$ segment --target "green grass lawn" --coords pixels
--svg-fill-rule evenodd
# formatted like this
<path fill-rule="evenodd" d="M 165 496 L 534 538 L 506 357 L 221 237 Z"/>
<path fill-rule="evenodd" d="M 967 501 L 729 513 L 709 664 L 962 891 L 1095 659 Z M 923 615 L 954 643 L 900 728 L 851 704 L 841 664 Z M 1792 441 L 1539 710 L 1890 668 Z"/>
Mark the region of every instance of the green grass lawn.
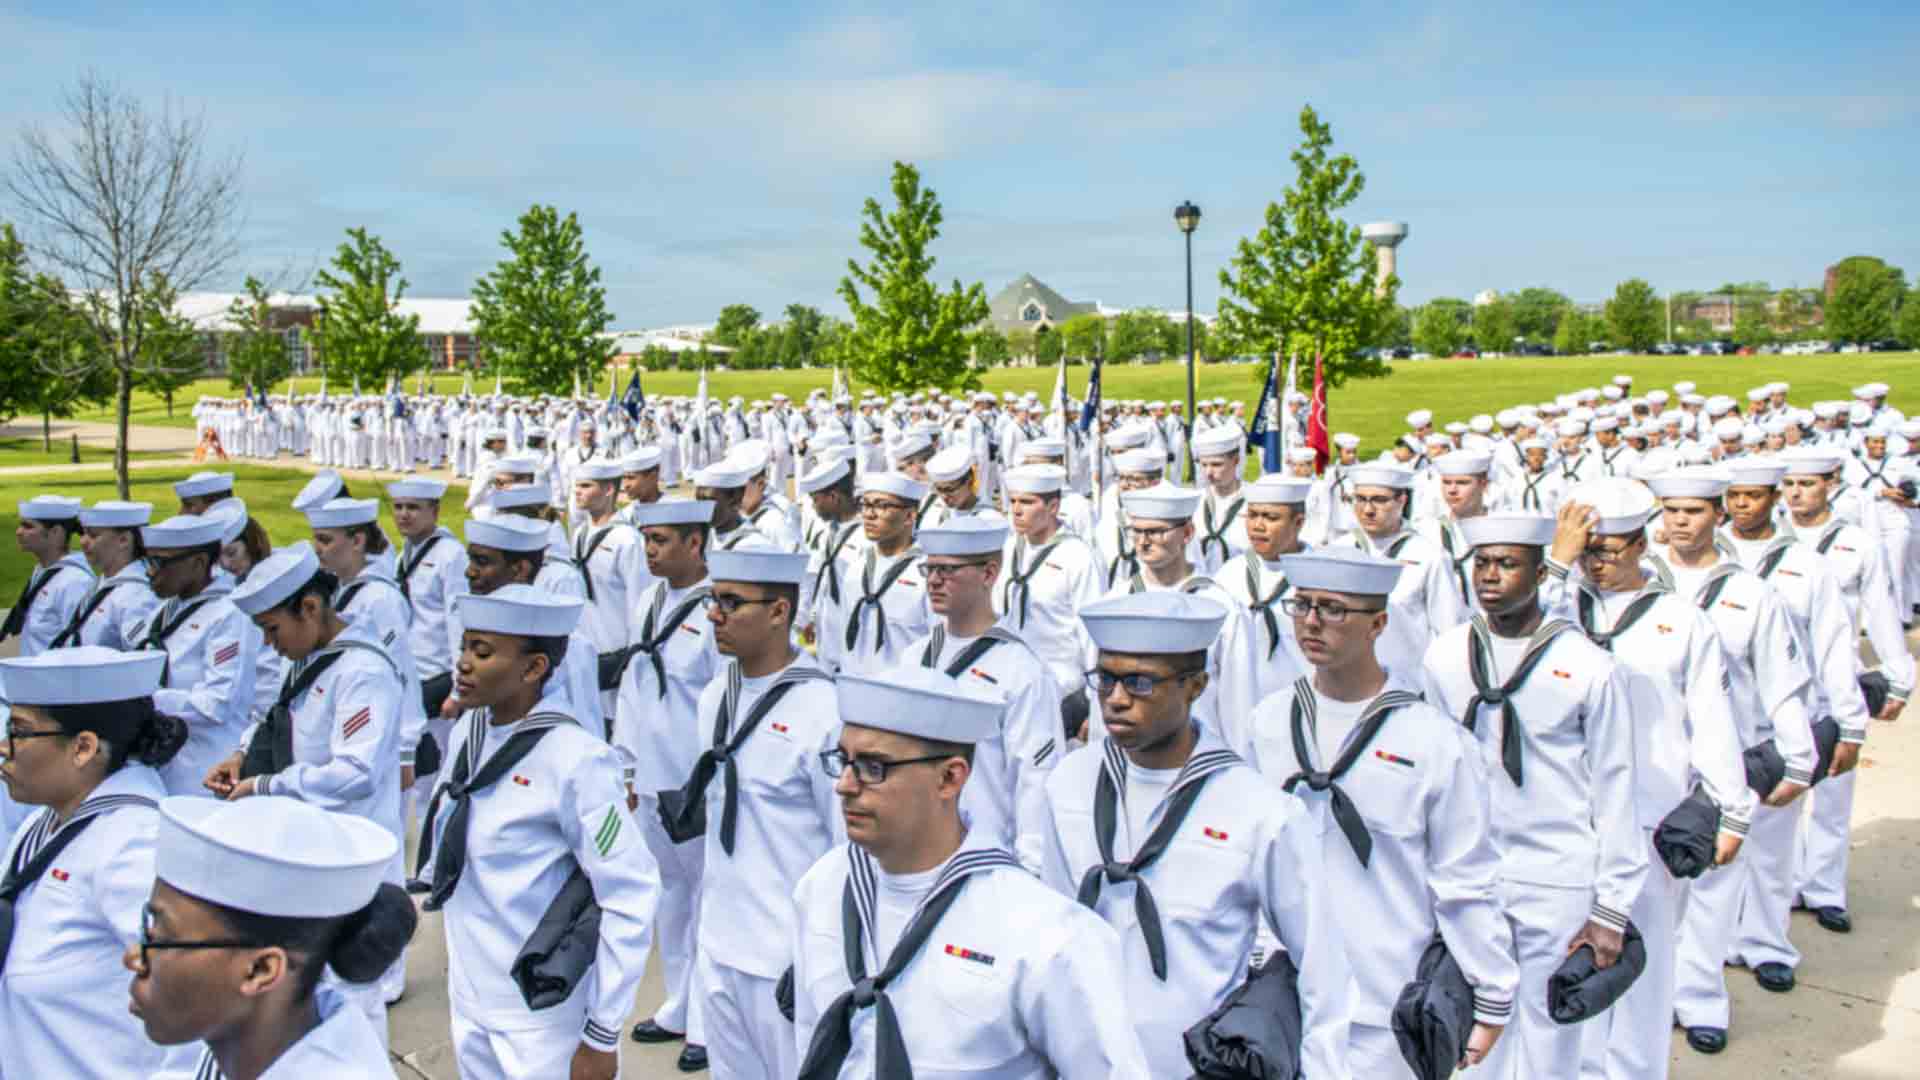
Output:
<path fill-rule="evenodd" d="M 1795 402 L 1848 397 L 1851 386 L 1875 379 L 1893 384 L 1892 404 L 1911 414 L 1920 404 L 1920 353 L 1733 357 L 1583 357 L 1400 361 L 1386 378 L 1355 383 L 1329 392 L 1329 409 L 1335 429 L 1361 435 L 1365 454 L 1404 431 L 1404 414 L 1416 408 L 1431 408 L 1441 423 L 1523 402 L 1538 402 L 1579 387 L 1604 385 L 1616 373 L 1632 374 L 1640 391 L 1692 379 L 1705 394 L 1724 393 L 1740 397 L 1751 387 L 1776 380 L 1792 382 Z M 830 370 L 712 373 L 708 387 L 715 398 L 765 399 L 778 390 L 801 400 L 810 389 L 831 385 Z M 1103 377 L 1109 399 L 1185 399 L 1184 364 L 1116 365 Z M 1254 365 L 1201 365 L 1196 374 L 1198 396 L 1240 398 L 1252 409 L 1260 390 Z M 162 403 L 148 395 L 135 395 L 134 422 L 142 424 L 191 426 L 190 406 L 201 394 L 234 395 L 223 379 L 207 379 L 177 394 L 171 421 Z M 986 373 L 985 388 L 1050 395 L 1055 377 L 1054 368 L 1008 368 Z M 644 376 L 648 394 L 694 395 L 698 375 L 673 372 Z M 432 381 L 439 393 L 458 394 L 464 380 L 459 376 L 440 376 Z M 1073 367 L 1068 372 L 1070 390 L 1082 394 L 1089 368 Z M 318 378 L 296 380 L 299 392 L 317 392 Z M 490 392 L 492 379 L 476 378 L 476 391 Z M 1302 365 L 1302 389 L 1310 389 L 1310 365 Z M 105 412 L 80 419 L 111 419 Z M 594 396 L 605 395 L 604 381 Z"/>
<path fill-rule="evenodd" d="M 275 546 L 282 546 L 312 535 L 305 516 L 291 509 L 292 500 L 312 476 L 299 470 L 268 467 L 214 465 L 215 470 L 235 473 L 235 492 L 247 502 L 250 515 L 262 524 Z M 112 471 L 58 474 L 44 479 L 25 476 L 0 476 L 0 528 L 9 544 L 18 520 L 18 503 L 43 492 L 77 496 L 88 504 L 117 498 Z M 131 499 L 154 504 L 154 521 L 176 514 L 179 502 L 170 485 L 207 466 L 133 471 Z M 23 586 L 31 568 L 29 559 L 14 546 L 0 561 L 0 605 L 11 604 Z M 465 486 L 450 488 L 443 505 L 442 522 L 459 536 L 466 516 L 464 508 Z M 354 496 L 386 498 L 383 490 L 363 481 L 348 481 Z M 399 541 L 388 513 L 384 517 L 389 538 Z"/>

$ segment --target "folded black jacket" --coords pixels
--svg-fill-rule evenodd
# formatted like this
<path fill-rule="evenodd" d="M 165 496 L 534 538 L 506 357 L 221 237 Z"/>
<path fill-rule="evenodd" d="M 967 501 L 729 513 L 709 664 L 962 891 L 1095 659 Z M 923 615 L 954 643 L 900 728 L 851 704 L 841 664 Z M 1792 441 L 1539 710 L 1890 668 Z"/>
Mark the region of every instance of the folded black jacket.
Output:
<path fill-rule="evenodd" d="M 1391 1015 L 1391 1026 L 1402 1054 L 1413 1074 L 1421 1080 L 1447 1080 L 1464 1054 L 1474 1025 L 1473 991 L 1444 942 L 1437 934 L 1421 956 L 1414 978 L 1399 995 Z"/>
<path fill-rule="evenodd" d="M 1297 1080 L 1304 1030 L 1297 969 L 1285 951 L 1274 954 L 1216 1009 L 1184 1034 L 1185 1053 L 1199 1080 Z"/>
<path fill-rule="evenodd" d="M 538 1011 L 566 1001 L 595 960 L 600 940 L 599 925 L 602 914 L 587 876 L 577 865 L 537 924 L 511 967 L 511 973 L 529 1009 Z"/>
<path fill-rule="evenodd" d="M 1670 812 L 1655 830 L 1653 844 L 1670 873 L 1680 879 L 1696 878 L 1712 866 L 1720 820 L 1720 811 L 1700 787 L 1696 787 L 1692 793 Z"/>
<path fill-rule="evenodd" d="M 1644 970 L 1646 963 L 1646 946 L 1637 928 L 1630 921 L 1625 928 L 1625 938 L 1620 956 L 1610 968 L 1598 969 L 1592 948 L 1584 945 L 1569 956 L 1550 977 L 1547 988 L 1548 1005 L 1552 1018 L 1560 1025 L 1578 1023 L 1602 1013 L 1623 995 Z"/>

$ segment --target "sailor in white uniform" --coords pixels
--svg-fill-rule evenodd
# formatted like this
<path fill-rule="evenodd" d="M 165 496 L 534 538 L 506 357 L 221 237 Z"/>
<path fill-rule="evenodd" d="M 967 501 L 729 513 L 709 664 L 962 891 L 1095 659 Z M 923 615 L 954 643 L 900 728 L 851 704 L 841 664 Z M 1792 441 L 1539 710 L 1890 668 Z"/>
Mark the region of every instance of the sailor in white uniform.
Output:
<path fill-rule="evenodd" d="M 184 480 L 175 482 L 172 486 L 179 501 L 179 515 L 201 515 L 214 504 L 234 495 L 234 477 L 232 473 L 198 472 Z"/>
<path fill-rule="evenodd" d="M 920 567 L 921 552 L 914 544 L 914 515 L 927 486 L 899 473 L 873 472 L 861 477 L 862 521 L 867 543 L 862 549 L 843 551 L 836 571 L 841 588 L 837 601 L 830 590 L 816 596 L 820 659 L 833 671 L 875 671 L 901 663 L 908 645 L 929 632 L 933 620 Z"/>
<path fill-rule="evenodd" d="M 1299 972 L 1304 1076 L 1345 1078 L 1354 986 L 1322 862 L 1319 829 L 1298 799 L 1278 792 L 1192 714 L 1209 678 L 1204 659 L 1229 614 L 1224 604 L 1209 597 L 1161 589 L 1102 600 L 1081 613 L 1099 652 L 1087 679 L 1097 696 L 1107 737 L 1068 755 L 1047 779 L 1048 841 L 1042 878 L 1062 894 L 1076 897 L 1121 932 L 1128 1019 L 1139 1031 L 1153 1077 L 1187 1075 L 1182 1035 L 1242 985 L 1260 928 L 1275 932 Z"/>
<path fill-rule="evenodd" d="M 1062 515 L 1069 484 L 1066 471 L 1058 465 L 1028 464 L 1009 469 L 1004 475 L 1012 531 L 994 590 L 995 605 L 1010 630 L 1030 645 L 1048 667 L 1061 700 L 1062 736 L 1069 739 L 1083 738 L 1090 708 L 1082 680 L 1091 645 L 1077 613 L 1100 597 L 1106 581 L 1098 553 L 1086 536 L 1068 529 Z"/>
<path fill-rule="evenodd" d="M 621 512 L 629 524 L 635 524 L 632 516 L 638 507 L 658 501 L 662 497 L 661 452 L 658 447 L 644 446 L 625 455 L 621 460 L 620 493 L 627 501 Z"/>
<path fill-rule="evenodd" d="M 395 961 L 417 924 L 415 908 L 402 889 L 385 880 L 400 847 L 386 829 L 357 816 L 329 812 L 294 799 L 268 795 L 238 803 L 174 796 L 160 803 L 154 881 L 138 940 L 126 950 L 125 966 L 134 973 L 131 1008 L 152 1041 L 168 1047 L 205 1043 L 195 1068 L 158 1074 L 158 1080 L 219 1080 L 239 1076 L 283 1080 L 323 1077 L 345 1080 L 391 1080 L 395 1075 L 383 1042 L 366 1017 L 321 977 L 324 971 L 347 983 L 371 983 Z"/>
<path fill-rule="evenodd" d="M 1390 599 L 1389 622 L 1379 650 L 1381 662 L 1391 670 L 1411 670 L 1421 662 L 1430 641 L 1466 620 L 1471 611 L 1462 594 L 1456 570 L 1443 548 L 1410 529 L 1405 516 L 1415 478 L 1412 470 L 1389 464 L 1356 466 L 1345 471 L 1352 496 L 1352 511 L 1359 528 L 1331 541 L 1404 562 L 1410 570 L 1401 576 Z"/>
<path fill-rule="evenodd" d="M 292 508 L 296 511 L 305 514 L 337 499 L 353 499 L 352 493 L 339 474 L 330 470 L 324 470 L 312 478 L 293 499 Z M 391 580 L 397 575 L 397 560 L 394 545 L 380 528 L 376 518 L 371 532 L 379 537 L 376 541 L 371 534 L 366 549 L 366 563 L 379 574 Z"/>
<path fill-rule="evenodd" d="M 1520 982 L 1510 1029 L 1486 1059 L 1489 1076 L 1502 1080 L 1571 1075 L 1580 1056 L 1583 1027 L 1558 1024 L 1547 1010 L 1547 981 L 1572 950 L 1589 945 L 1602 968 L 1617 962 L 1631 906 L 1642 891 L 1652 855 L 1635 818 L 1635 741 L 1624 678 L 1611 657 L 1564 620 L 1546 618 L 1538 599 L 1556 519 L 1533 514 L 1494 514 L 1463 522 L 1463 535 L 1475 552 L 1472 576 L 1480 613 L 1440 635 L 1426 652 L 1423 674 L 1425 699 L 1475 735 L 1492 789 L 1491 825 L 1498 855 L 1498 896 L 1512 929 Z M 1670 943 L 1649 941 L 1649 948 L 1670 948 Z"/>
<path fill-rule="evenodd" d="M 139 647 L 132 639 L 134 627 L 144 625 L 160 602 L 151 589 L 140 529 L 150 523 L 150 503 L 101 502 L 80 512 L 83 551 L 96 576 L 92 589 L 63 632 L 51 643 L 55 648 L 89 643 L 127 651 Z"/>
<path fill-rule="evenodd" d="M 1475 450 L 1455 450 L 1435 459 L 1426 472 L 1433 480 L 1438 496 L 1438 505 L 1434 512 L 1416 523 L 1416 529 L 1423 537 L 1443 551 L 1452 577 L 1457 584 L 1465 610 L 1472 609 L 1472 592 L 1469 575 L 1472 553 L 1460 538 L 1459 522 L 1500 508 L 1491 479 L 1493 460 L 1489 453 Z"/>
<path fill-rule="evenodd" d="M 616 512 L 616 489 L 624 470 L 618 461 L 596 459 L 573 467 L 572 502 L 579 522 L 570 539 L 573 565 L 579 570 L 588 603 L 580 627 L 598 655 L 615 652 L 628 644 L 632 631 L 631 621 L 639 596 L 652 582 L 639 532 Z M 610 712 L 615 704 L 610 690 L 603 695 L 602 711 Z"/>
<path fill-rule="evenodd" d="M 794 889 L 795 926 L 791 944 L 795 1042 L 802 1080 L 840 1080 L 901 1076 L 1011 1080 L 1142 1080 L 1150 1075 L 1124 991 L 1119 941 L 1112 927 L 1022 870 L 1013 854 L 972 836 L 959 808 L 973 743 L 1000 730 L 999 702 L 935 669 L 910 667 L 838 679 L 841 738 L 820 764 L 835 777 L 848 844 L 821 857 Z"/>
<path fill-rule="evenodd" d="M 134 629 L 137 647 L 164 650 L 169 659 L 153 702 L 159 711 L 187 722 L 189 743 L 161 772 L 170 794 L 206 795 L 204 784 L 208 771 L 237 747 L 248 725 L 255 700 L 254 683 L 262 641 L 260 630 L 230 601 L 231 583 L 214 580 L 213 572 L 227 522 L 214 516 L 178 516 L 142 529 L 153 591 L 162 601 L 145 624 Z"/>
<path fill-rule="evenodd" d="M 629 810 L 618 757 L 597 732 L 581 727 L 552 678 L 582 615 L 583 601 L 511 584 L 486 595 L 461 596 L 456 609 L 464 629 L 463 650 L 455 666 L 458 699 L 467 706 L 424 824 L 418 866 L 432 883 L 424 909 L 445 911 L 454 1054 L 462 1076 L 474 1080 L 559 1076 L 610 1078 L 617 1074 L 619 1036 L 646 964 L 659 889 L 659 875 Z M 578 932 L 588 902 L 598 908 L 597 943 L 589 964 L 515 974 L 516 958 L 531 939 Z"/>
<path fill-rule="evenodd" d="M 387 489 L 397 529 L 403 538 L 396 581 L 413 614 L 407 635 L 422 693 L 422 705 L 436 749 L 445 750 L 450 727 L 440 711 L 451 691 L 452 653 L 447 625 L 452 599 L 465 590 L 466 553 L 459 539 L 438 521 L 446 484 L 430 478 L 408 478 L 389 484 Z"/>
<path fill-rule="evenodd" d="M 0 1042 L 6 1049 L 0 1070 L 17 1077 L 73 1077 L 94 1080 L 151 1075 L 167 1058 L 127 1012 L 121 958 L 140 940 L 141 910 L 153 885 L 157 801 L 166 793 L 154 766 L 165 763 L 185 741 L 185 726 L 152 710 L 151 695 L 158 687 L 166 656 L 158 651 L 126 652 L 83 644 L 32 657 L 0 660 L 11 715 L 6 719 L 7 753 L 0 774 L 13 801 L 33 814 L 11 834 L 0 869 Z"/>
<path fill-rule="evenodd" d="M 809 556 L 809 576 L 803 587 L 796 627 L 800 640 L 808 645 L 817 642 L 818 598 L 823 587 L 829 595 L 837 595 L 844 586 L 839 577 L 843 554 L 864 544 L 865 537 L 851 462 L 844 458 L 835 458 L 815 466 L 796 481 L 797 489 L 809 499 L 809 512 L 803 515 L 803 549 Z"/>
<path fill-rule="evenodd" d="M 1002 515 L 987 502 L 980 489 L 978 468 L 973 457 L 964 446 L 955 446 L 940 451 L 927 460 L 926 469 L 936 499 L 928 511 L 919 516 L 918 527 L 942 524 L 957 517 L 980 515 L 1002 520 Z"/>
<path fill-rule="evenodd" d="M 714 503 L 712 527 L 714 533 L 713 550 L 731 550 L 738 547 L 774 547 L 774 541 L 760 532 L 746 521 L 742 508 L 745 489 L 750 477 L 745 467 L 722 459 L 700 469 L 691 478 L 694 498 Z"/>
<path fill-rule="evenodd" d="M 1245 440 L 1237 426 L 1220 426 L 1195 433 L 1193 440 L 1195 454 L 1203 482 L 1203 496 L 1198 518 L 1200 558 L 1197 564 L 1203 572 L 1211 575 L 1246 551 L 1249 544 L 1244 516 L 1247 504 L 1243 480 Z"/>
<path fill-rule="evenodd" d="M 763 439 L 748 439 L 735 446 L 728 455 L 728 463 L 744 468 L 748 479 L 742 490 L 741 516 L 746 524 L 765 537 L 776 548 L 786 551 L 799 551 L 800 515 L 784 493 L 769 486 L 773 451 Z"/>
<path fill-rule="evenodd" d="M 1246 550 L 1216 571 L 1213 578 L 1248 615 L 1255 656 L 1253 697 L 1257 701 L 1288 687 L 1308 669 L 1295 637 L 1293 622 L 1280 607 L 1293 588 L 1281 564 L 1283 557 L 1309 550 L 1300 535 L 1307 522 L 1307 504 L 1315 487 L 1313 481 L 1270 473 L 1243 487 L 1245 505 L 1240 515 L 1249 542 Z"/>
<path fill-rule="evenodd" d="M 1286 604 L 1313 671 L 1257 705 L 1251 721 L 1255 767 L 1281 788 L 1303 798 L 1321 834 L 1324 874 L 1335 897 L 1356 987 L 1348 1060 L 1355 1077 L 1412 1079 L 1392 1029 L 1392 1010 L 1437 933 L 1473 989 L 1474 1024 L 1463 1059 L 1467 1066 L 1480 1064 L 1511 1020 L 1518 977 L 1510 928 L 1497 896 L 1499 854 L 1492 841 L 1488 780 L 1471 735 L 1417 695 L 1421 672 L 1393 672 L 1380 667 L 1373 646 L 1384 629 L 1386 599 L 1404 566 L 1344 547 L 1284 556 L 1280 565 L 1293 588 Z"/>
<path fill-rule="evenodd" d="M 81 533 L 81 499 L 44 495 L 18 503 L 19 519 L 15 532 L 19 547 L 37 561 L 0 630 L 0 639 L 19 637 L 19 655 L 31 657 L 47 650 L 71 623 L 94 589 L 96 575 L 82 554 L 70 550 L 73 538 Z"/>

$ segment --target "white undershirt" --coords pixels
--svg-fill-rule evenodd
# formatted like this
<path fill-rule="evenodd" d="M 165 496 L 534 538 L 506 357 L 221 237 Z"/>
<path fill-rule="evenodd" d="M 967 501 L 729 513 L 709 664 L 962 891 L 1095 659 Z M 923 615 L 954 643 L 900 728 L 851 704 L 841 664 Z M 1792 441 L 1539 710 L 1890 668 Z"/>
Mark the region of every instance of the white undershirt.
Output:
<path fill-rule="evenodd" d="M 1758 572 L 1759 563 L 1765 553 L 1766 549 L 1777 537 L 1757 540 L 1742 539 L 1736 534 L 1729 534 L 1728 537 L 1743 565 Z"/>
<path fill-rule="evenodd" d="M 1316 759 L 1314 765 L 1322 771 L 1331 768 L 1350 732 L 1356 727 L 1368 701 L 1346 702 L 1321 695 L 1317 697 L 1314 732 Z"/>
<path fill-rule="evenodd" d="M 1148 818 L 1164 799 L 1179 774 L 1179 769 L 1147 769 L 1129 761 L 1124 796 L 1126 825 L 1131 842 L 1127 850 L 1134 853 L 1144 845 L 1149 834 Z M 1115 857 L 1120 857 L 1121 847 L 1116 843 Z"/>
<path fill-rule="evenodd" d="M 1490 634 L 1492 649 L 1491 655 L 1493 682 L 1497 685 L 1503 685 L 1510 673 L 1516 670 L 1524 656 L 1532 635 L 1513 637 L 1506 637 Z"/>
<path fill-rule="evenodd" d="M 878 956 L 868 958 L 868 971 L 877 972 L 883 966 L 915 913 L 932 888 L 945 863 L 931 869 L 914 874 L 894 875 L 879 870 L 877 877 L 874 936 Z"/>
<path fill-rule="evenodd" d="M 1674 580 L 1675 592 L 1680 596 L 1691 600 L 1696 597 L 1708 574 L 1714 569 L 1716 564 L 1700 568 L 1689 568 L 1670 563 L 1669 568 Z"/>

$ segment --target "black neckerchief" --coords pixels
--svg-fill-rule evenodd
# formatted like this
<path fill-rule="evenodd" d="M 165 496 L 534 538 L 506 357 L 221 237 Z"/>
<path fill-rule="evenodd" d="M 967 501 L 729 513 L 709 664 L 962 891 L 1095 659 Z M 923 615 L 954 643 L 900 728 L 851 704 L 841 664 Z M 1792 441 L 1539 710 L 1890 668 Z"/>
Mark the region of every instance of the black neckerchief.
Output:
<path fill-rule="evenodd" d="M 845 647 L 850 653 L 856 649 L 859 638 L 861 619 L 864 609 L 870 605 L 876 610 L 876 652 L 886 648 L 886 618 L 882 602 L 885 595 L 904 573 L 909 570 L 920 553 L 917 548 L 910 547 L 881 575 L 877 588 L 873 577 L 877 564 L 878 554 L 877 547 L 869 547 L 862 575 L 862 595 L 850 610 L 844 640 Z"/>
<path fill-rule="evenodd" d="M 1521 660 L 1501 685 L 1494 686 L 1492 636 L 1484 615 L 1476 613 L 1470 620 L 1468 670 L 1476 691 L 1466 707 L 1461 723 L 1471 732 L 1477 728 L 1478 710 L 1482 704 L 1497 706 L 1502 710 L 1501 752 L 1503 768 L 1517 787 L 1523 783 L 1522 750 L 1518 714 L 1511 700 L 1523 687 L 1555 638 L 1573 626 L 1563 619 L 1546 619 L 1531 635 Z"/>
<path fill-rule="evenodd" d="M 62 631 L 49 645 L 50 649 L 82 644 L 79 639 L 84 624 L 98 609 L 121 582 L 109 579 L 97 584 L 92 594 Z"/>
<path fill-rule="evenodd" d="M 535 712 L 520 720 L 504 745 L 483 763 L 476 761 L 483 747 L 491 709 L 473 710 L 467 740 L 455 761 L 450 778 L 435 791 L 427 807 L 415 871 L 420 876 L 431 864 L 431 891 L 423 906 L 428 911 L 440 910 L 455 891 L 466 862 L 467 831 L 472 795 L 491 786 L 529 754 L 549 731 L 560 725 L 574 722 L 573 718 L 561 712 Z M 454 806 L 438 836 L 439 849 L 436 857 L 435 846 L 438 811 L 443 797 L 451 799 Z"/>
<path fill-rule="evenodd" d="M 62 560 L 48 567 L 43 573 L 38 572 L 30 576 L 28 584 L 23 587 L 20 597 L 6 618 L 4 625 L 0 625 L 0 640 L 21 634 L 24 627 L 29 608 L 42 590 L 59 572 L 70 565 Z"/>
<path fill-rule="evenodd" d="M 1672 590 L 1656 576 L 1645 585 L 1642 590 L 1630 603 L 1613 627 L 1605 631 L 1599 630 L 1594 621 L 1600 609 L 1599 595 L 1589 588 L 1582 586 L 1577 593 L 1576 607 L 1581 629 L 1592 642 L 1612 654 L 1615 641 L 1634 626 L 1651 608 L 1661 596 L 1670 594 Z"/>
<path fill-rule="evenodd" d="M 840 586 L 837 568 L 837 560 L 856 530 L 861 527 L 858 521 L 844 523 L 837 528 L 830 525 L 823 563 L 816 577 L 814 590 L 816 597 L 823 578 L 827 584 L 830 596 L 836 604 L 840 602 Z"/>
<path fill-rule="evenodd" d="M 404 597 L 411 600 L 409 582 L 411 576 L 436 544 L 443 538 L 443 534 L 436 531 L 417 547 L 410 547 L 403 554 L 397 576 L 397 582 Z"/>
<path fill-rule="evenodd" d="M 1126 786 L 1127 761 L 1116 740 L 1104 740 L 1105 761 L 1096 785 L 1094 801 L 1094 834 L 1102 862 L 1088 869 L 1079 886 L 1077 900 L 1084 906 L 1095 909 L 1104 885 L 1132 881 L 1135 885 L 1135 912 L 1148 950 L 1151 967 L 1156 977 L 1164 982 L 1167 970 L 1164 936 L 1158 910 L 1143 874 L 1158 860 L 1171 843 L 1200 794 L 1205 781 L 1214 773 L 1241 763 L 1240 757 L 1225 749 L 1197 750 L 1187 761 L 1168 792 L 1165 815 L 1130 860 L 1124 863 L 1116 861 L 1113 847 L 1118 808 Z"/>
<path fill-rule="evenodd" d="M 613 525 L 601 526 L 597 532 L 593 532 L 594 527 L 589 521 L 575 537 L 573 565 L 577 568 L 584 582 L 587 602 L 591 604 L 595 602 L 595 591 L 589 565 L 590 559 L 611 533 Z"/>
<path fill-rule="evenodd" d="M 954 660 L 944 666 L 944 673 L 950 677 L 957 678 L 995 646 L 1004 642 L 1016 642 L 1020 639 L 997 626 L 991 627 L 961 650 Z M 919 659 L 920 666 L 926 668 L 936 667 L 944 650 L 947 638 L 945 623 L 936 623 Z"/>
<path fill-rule="evenodd" d="M 1216 527 L 1214 516 L 1213 501 L 1209 498 L 1202 501 L 1203 525 L 1203 535 L 1200 545 L 1201 555 L 1205 557 L 1210 543 L 1220 544 L 1223 562 L 1228 556 L 1230 551 L 1224 536 L 1225 531 L 1229 528 L 1245 504 L 1245 495 L 1243 491 L 1236 494 Z"/>
<path fill-rule="evenodd" d="M 1544 505 L 1538 491 L 1539 485 L 1551 475 L 1544 469 L 1538 473 L 1527 472 L 1522 474 L 1522 478 L 1525 484 L 1525 489 L 1522 495 L 1521 504 L 1523 509 L 1544 509 Z"/>
<path fill-rule="evenodd" d="M 628 660 L 633 653 L 644 653 L 652 665 L 658 686 L 658 698 L 664 700 L 666 696 L 667 682 L 664 660 L 664 647 L 696 607 L 700 606 L 711 593 L 711 585 L 696 585 L 661 623 L 661 619 L 669 586 L 663 581 L 658 589 L 643 621 L 639 641 L 635 642 L 628 654 Z M 625 661 L 620 665 L 624 672 Z"/>
<path fill-rule="evenodd" d="M 1329 769 L 1315 770 L 1309 731 L 1317 735 L 1317 697 L 1309 677 L 1303 676 L 1295 681 L 1290 717 L 1292 747 L 1299 770 L 1284 782 L 1283 789 L 1290 792 L 1303 781 L 1312 791 L 1329 793 L 1331 813 L 1363 867 L 1369 866 L 1372 842 L 1363 817 L 1338 782 L 1358 761 L 1394 709 L 1420 700 L 1419 695 L 1403 690 L 1387 690 L 1376 697 L 1365 707 L 1355 729 Z"/>
<path fill-rule="evenodd" d="M 716 772 L 722 770 L 724 802 L 719 832 L 720 847 L 729 855 L 733 853 L 738 802 L 739 778 L 734 756 L 791 688 L 807 681 L 832 681 L 825 672 L 810 666 L 789 665 L 767 688 L 750 709 L 737 730 L 732 727 L 744 681 L 737 659 L 729 663 L 725 676 L 726 686 L 716 715 L 711 746 L 699 756 L 675 806 L 687 834 L 704 833 L 706 792 Z"/>
<path fill-rule="evenodd" d="M 197 595 L 177 609 L 171 619 L 167 618 L 165 606 L 154 615 L 142 647 L 146 649 L 164 651 L 167 640 L 195 614 L 221 596 L 208 590 Z M 170 684 L 170 655 L 164 664 L 161 683 L 163 687 Z"/>
<path fill-rule="evenodd" d="M 1030 582 L 1053 552 L 1066 539 L 1063 534 L 1056 536 L 1040 548 L 1032 562 L 1023 570 L 1022 565 L 1027 549 L 1027 539 L 1023 536 L 1016 539 L 1006 582 L 1003 591 L 1003 608 L 1011 613 L 1015 587 L 1020 590 L 1018 627 L 1024 629 L 1030 610 Z"/>
<path fill-rule="evenodd" d="M 1270 660 L 1275 654 L 1281 639 L 1281 626 L 1272 610 L 1275 604 L 1290 592 L 1291 584 L 1282 572 L 1279 576 L 1279 583 L 1262 598 L 1260 590 L 1260 573 L 1262 560 L 1252 550 L 1243 555 L 1246 562 L 1246 579 L 1250 600 L 1249 609 L 1261 615 L 1270 639 L 1267 656 Z"/>
<path fill-rule="evenodd" d="M 1444 518 L 1438 522 L 1441 543 L 1460 587 L 1463 600 L 1470 610 L 1473 601 L 1472 590 L 1463 564 L 1473 554 L 1470 548 L 1465 555 L 1456 555 L 1457 544 L 1454 535 L 1456 526 L 1453 520 Z"/>

